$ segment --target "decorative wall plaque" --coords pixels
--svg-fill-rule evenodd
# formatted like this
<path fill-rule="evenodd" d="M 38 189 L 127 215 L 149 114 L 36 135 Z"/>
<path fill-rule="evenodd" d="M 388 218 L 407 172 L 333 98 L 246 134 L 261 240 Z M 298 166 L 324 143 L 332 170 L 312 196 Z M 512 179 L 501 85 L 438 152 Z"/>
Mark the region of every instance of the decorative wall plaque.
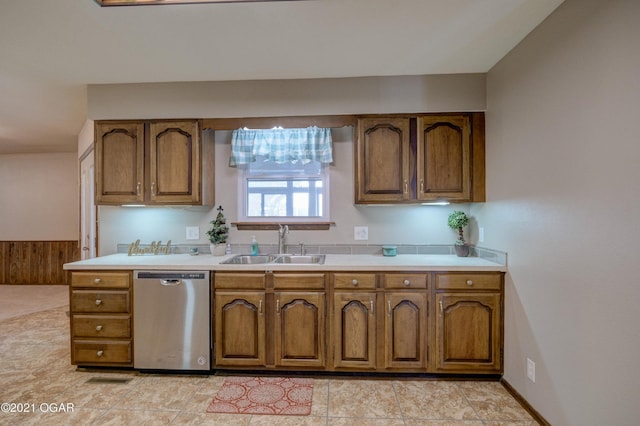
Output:
<path fill-rule="evenodd" d="M 129 245 L 128 256 L 137 255 L 164 255 L 171 254 L 171 240 L 168 240 L 164 246 L 161 240 L 157 241 L 153 241 L 148 245 L 140 245 L 140 241 L 139 239 Z"/>

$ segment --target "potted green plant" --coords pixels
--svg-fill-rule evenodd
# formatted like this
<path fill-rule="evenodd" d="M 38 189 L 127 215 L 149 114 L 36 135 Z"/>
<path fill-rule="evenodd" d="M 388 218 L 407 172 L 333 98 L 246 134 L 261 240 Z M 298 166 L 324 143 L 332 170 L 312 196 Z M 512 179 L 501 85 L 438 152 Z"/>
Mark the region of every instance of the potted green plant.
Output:
<path fill-rule="evenodd" d="M 220 205 L 217 209 L 218 212 L 216 218 L 210 222 L 212 226 L 207 232 L 210 241 L 211 253 L 216 256 L 220 256 L 225 254 L 226 244 L 228 236 L 229 228 L 226 224 L 226 219 L 224 215 L 222 206 Z"/>
<path fill-rule="evenodd" d="M 458 237 L 455 243 L 456 254 L 460 257 L 465 257 L 469 255 L 469 245 L 465 242 L 463 232 L 463 227 L 467 225 L 469 221 L 468 216 L 462 211 L 453 211 L 448 217 L 448 223 L 449 227 L 453 229 L 458 231 Z"/>

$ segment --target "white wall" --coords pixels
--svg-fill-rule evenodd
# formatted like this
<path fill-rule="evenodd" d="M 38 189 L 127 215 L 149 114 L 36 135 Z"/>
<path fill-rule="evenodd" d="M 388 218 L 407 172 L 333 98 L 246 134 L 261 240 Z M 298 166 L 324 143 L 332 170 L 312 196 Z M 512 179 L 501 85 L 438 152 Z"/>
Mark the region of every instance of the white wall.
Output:
<path fill-rule="evenodd" d="M 251 81 L 243 82 L 158 83 L 117 85 L 93 85 L 88 88 L 89 118 L 94 119 L 120 119 L 186 117 L 198 118 L 402 112 L 457 111 L 485 110 L 486 76 L 479 74 L 453 75 L 302 80 Z M 452 244 L 456 234 L 446 226 L 446 217 L 454 208 L 469 210 L 466 205 L 444 207 L 420 206 L 367 207 L 354 205 L 352 132 L 345 129 L 334 134 L 336 154 L 331 174 L 331 220 L 337 224 L 328 231 L 292 231 L 287 238 L 290 243 L 302 241 L 308 244 L 354 244 L 353 226 L 369 226 L 369 244 Z M 215 209 L 153 208 L 133 209 L 117 207 L 99 207 L 99 255 L 115 253 L 118 243 L 128 243 L 139 238 L 143 241 L 170 240 L 175 244 L 208 243 L 205 233 L 216 214 Z M 222 204 L 229 221 L 237 221 L 237 170 L 227 167 L 230 150 L 229 133 L 216 132 L 216 205 Z M 231 243 L 248 243 L 254 233 L 260 243 L 277 244 L 276 232 L 238 231 L 232 227 L 230 238 Z M 200 241 L 186 241 L 184 226 L 200 226 Z"/>
<path fill-rule="evenodd" d="M 10 241 L 77 240 L 78 236 L 78 168 L 77 155 L 73 153 L 0 155 L 0 240 Z"/>
<path fill-rule="evenodd" d="M 485 232 L 486 246 L 509 252 L 509 269 L 506 292 L 505 378 L 553 425 L 638 425 L 640 396 L 640 310 L 640 284 L 638 280 L 637 256 L 640 237 L 640 145 L 638 126 L 640 115 L 640 1 L 568 0 L 488 73 L 487 152 L 487 203 L 470 207 Z M 526 379 L 526 357 L 536 361 L 536 384 Z"/>
<path fill-rule="evenodd" d="M 213 82 L 156 83 L 88 85 L 88 115 L 89 119 L 162 118 L 195 118 L 250 117 L 293 115 L 351 114 L 360 113 L 482 111 L 486 110 L 486 95 L 485 74 L 345 78 L 326 79 Z"/>

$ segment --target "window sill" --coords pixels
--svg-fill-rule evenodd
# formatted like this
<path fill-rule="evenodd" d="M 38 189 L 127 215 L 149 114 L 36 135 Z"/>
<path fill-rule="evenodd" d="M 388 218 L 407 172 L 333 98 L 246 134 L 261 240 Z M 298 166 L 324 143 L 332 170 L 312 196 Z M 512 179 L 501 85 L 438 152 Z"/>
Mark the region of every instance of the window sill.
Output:
<path fill-rule="evenodd" d="M 290 230 L 328 230 L 330 226 L 335 225 L 335 222 L 288 222 L 285 221 L 281 222 L 232 222 L 231 225 L 236 226 L 238 230 L 278 230 L 281 225 L 287 225 Z"/>

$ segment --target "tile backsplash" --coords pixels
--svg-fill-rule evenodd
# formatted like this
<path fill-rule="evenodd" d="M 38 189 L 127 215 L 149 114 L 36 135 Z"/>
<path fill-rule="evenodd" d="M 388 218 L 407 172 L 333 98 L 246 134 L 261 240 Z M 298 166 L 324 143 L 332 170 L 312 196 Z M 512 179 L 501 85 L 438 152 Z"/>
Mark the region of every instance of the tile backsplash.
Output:
<path fill-rule="evenodd" d="M 382 245 L 371 245 L 357 244 L 353 245 L 343 244 L 328 245 L 324 244 L 310 244 L 304 246 L 305 254 L 333 254 L 356 255 L 360 254 L 373 255 L 382 255 Z M 398 255 L 408 254 L 439 255 L 455 255 L 455 245 L 403 245 L 396 245 Z M 470 256 L 479 257 L 503 265 L 507 265 L 507 253 L 483 247 L 471 247 Z M 172 246 L 172 254 L 188 254 L 192 248 L 197 248 L 199 253 L 206 254 L 211 253 L 209 244 L 179 244 Z M 231 244 L 231 254 L 250 254 L 250 244 Z M 267 254 L 276 254 L 278 250 L 277 244 L 259 244 L 260 252 Z M 286 253 L 298 254 L 300 250 L 299 244 L 286 244 L 285 249 Z M 117 245 L 117 253 L 127 253 L 131 243 Z"/>

